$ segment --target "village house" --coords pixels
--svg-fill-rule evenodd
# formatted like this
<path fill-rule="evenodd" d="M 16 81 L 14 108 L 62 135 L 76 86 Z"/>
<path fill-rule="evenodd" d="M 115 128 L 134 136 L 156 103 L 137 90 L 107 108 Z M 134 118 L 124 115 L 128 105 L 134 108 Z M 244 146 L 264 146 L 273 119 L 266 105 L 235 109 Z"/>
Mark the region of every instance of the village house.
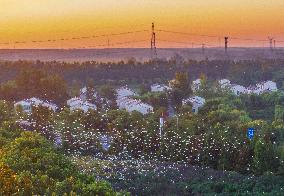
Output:
<path fill-rule="evenodd" d="M 228 88 L 232 85 L 231 84 L 230 80 L 226 79 L 222 79 L 218 81 L 219 84 L 221 88 Z"/>
<path fill-rule="evenodd" d="M 274 92 L 278 90 L 277 87 L 276 83 L 272 81 L 267 81 L 259 83 L 254 86 L 251 86 L 247 88 L 248 94 L 257 94 L 257 95 L 267 92 Z"/>
<path fill-rule="evenodd" d="M 97 109 L 96 105 L 91 103 L 87 101 L 84 101 L 77 97 L 73 97 L 75 98 L 72 98 L 68 100 L 67 99 L 67 104 L 70 108 L 71 111 L 80 110 L 84 111 L 84 113 L 88 112 L 90 110 L 97 110 Z"/>
<path fill-rule="evenodd" d="M 80 90 L 80 96 L 79 96 L 81 100 L 86 101 L 87 101 L 87 87 L 86 86 L 81 89 Z M 98 98 L 98 94 L 95 90 L 93 93 L 92 91 L 93 97 L 93 98 L 97 99 Z"/>
<path fill-rule="evenodd" d="M 222 89 L 228 89 L 232 91 L 235 95 L 248 94 L 257 94 L 257 95 L 261 94 L 265 92 L 272 92 L 277 91 L 277 87 L 275 82 L 271 81 L 267 81 L 259 83 L 255 85 L 252 85 L 248 87 L 240 86 L 242 85 L 232 84 L 229 80 L 225 79 L 223 79 L 218 81 L 219 84 Z"/>
<path fill-rule="evenodd" d="M 276 83 L 272 81 L 266 81 L 264 82 L 263 82 L 256 84 L 256 87 L 259 89 L 261 89 L 261 93 L 264 92 L 274 92 L 278 90 L 277 87 Z"/>
<path fill-rule="evenodd" d="M 119 109 L 124 109 L 129 112 L 137 111 L 138 112 L 142 113 L 144 115 L 153 112 L 153 107 L 151 105 L 144 103 L 139 100 L 134 99 L 132 98 L 124 97 L 120 99 L 117 99 L 117 104 Z"/>
<path fill-rule="evenodd" d="M 117 100 L 116 100 L 118 108 L 120 109 L 124 109 L 129 112 L 137 111 L 138 112 L 142 113 L 143 115 L 153 112 L 153 108 L 151 105 L 144 103 L 139 100 L 130 97 L 137 95 L 135 92 L 128 88 L 124 87 L 121 88 L 117 89 Z"/>
<path fill-rule="evenodd" d="M 190 97 L 186 99 L 185 98 L 182 102 L 182 106 L 183 105 L 191 104 L 192 106 L 192 112 L 194 113 L 198 113 L 200 107 L 201 108 L 205 103 L 205 99 L 201 97 L 197 96 L 192 96 L 194 97 Z"/>
<path fill-rule="evenodd" d="M 232 92 L 236 95 L 238 95 L 238 96 L 242 94 L 246 94 L 247 92 L 247 88 L 243 86 L 235 84 L 231 85 L 231 88 L 230 88 Z"/>
<path fill-rule="evenodd" d="M 151 92 L 163 92 L 172 90 L 173 89 L 168 86 L 163 84 L 154 84 L 152 85 L 151 86 Z"/>
<path fill-rule="evenodd" d="M 44 101 L 34 97 L 32 98 L 20 101 L 14 104 L 14 106 L 15 108 L 20 107 L 24 110 L 23 111 L 27 113 L 31 113 L 32 111 L 32 107 L 36 107 L 41 106 L 45 107 L 54 112 L 56 111 L 58 107 L 54 104 L 47 101 Z"/>
<path fill-rule="evenodd" d="M 116 90 L 117 94 L 117 98 L 119 99 L 124 97 L 137 96 L 137 93 L 136 93 L 132 90 L 126 87 L 123 87 L 119 88 Z"/>

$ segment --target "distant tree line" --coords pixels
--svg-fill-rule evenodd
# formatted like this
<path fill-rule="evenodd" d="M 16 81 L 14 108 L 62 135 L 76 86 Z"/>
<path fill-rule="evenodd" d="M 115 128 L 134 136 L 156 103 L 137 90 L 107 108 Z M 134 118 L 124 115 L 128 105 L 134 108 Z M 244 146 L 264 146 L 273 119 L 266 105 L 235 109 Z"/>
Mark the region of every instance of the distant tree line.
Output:
<path fill-rule="evenodd" d="M 261 81 L 268 80 L 272 80 L 276 81 L 278 86 L 283 89 L 284 67 L 284 60 L 263 60 L 259 59 L 255 60 L 237 61 L 238 62 L 227 60 L 205 60 L 201 61 L 189 60 L 179 60 L 178 57 L 174 57 L 169 60 L 159 60 L 143 62 L 139 62 L 134 60 L 114 62 L 102 63 L 94 61 L 78 62 L 68 63 L 64 62 L 18 61 L 11 62 L 9 61 L 0 61 L 0 81 L 4 82 L 15 78 L 16 75 L 23 70 L 39 69 L 50 74 L 56 74 L 62 77 L 70 84 L 74 81 L 79 81 L 84 84 L 86 84 L 89 77 L 98 83 L 112 82 L 121 84 L 134 83 L 140 84 L 143 83 L 164 82 L 173 78 L 176 72 L 187 72 L 190 79 L 197 79 L 202 73 L 206 75 L 209 80 L 224 78 L 228 78 L 233 82 L 244 85 L 249 85 Z"/>

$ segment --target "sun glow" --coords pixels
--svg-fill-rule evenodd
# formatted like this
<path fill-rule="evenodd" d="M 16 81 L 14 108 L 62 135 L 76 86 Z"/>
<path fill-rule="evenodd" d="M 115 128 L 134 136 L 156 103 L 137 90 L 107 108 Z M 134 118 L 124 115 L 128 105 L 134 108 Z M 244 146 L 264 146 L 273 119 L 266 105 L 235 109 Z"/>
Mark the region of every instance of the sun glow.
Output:
<path fill-rule="evenodd" d="M 21 1 L 13 0 L 0 0 L 0 44 L 0 48 L 70 48 L 106 45 L 113 48 L 114 43 L 123 43 L 130 40 L 135 41 L 150 39 L 151 22 L 154 21 L 157 29 L 162 29 L 206 35 L 218 35 L 222 40 L 224 35 L 244 38 L 265 39 L 269 36 L 275 37 L 275 39 L 284 40 L 284 32 L 280 32 L 284 27 L 284 0 L 267 1 L 261 0 L 250 0 L 252 1 L 238 0 L 229 1 L 223 0 L 218 0 L 189 1 L 181 0 L 174 1 L 166 0 L 119 0 L 107 0 L 103 1 L 95 0 L 86 0 L 82 1 L 76 0 L 25 0 Z M 214 37 L 190 36 L 182 36 L 174 37 L 170 34 L 157 32 L 157 38 L 162 40 L 169 39 L 182 42 L 187 42 L 206 43 L 214 45 L 218 45 L 220 40 Z M 115 36 L 107 36 L 88 39 L 72 40 L 73 37 L 84 37 L 96 35 L 114 34 L 120 32 L 135 31 L 138 30 L 149 30 L 149 32 L 144 32 L 131 35 Z M 267 43 L 249 41 L 235 40 L 230 44 L 241 45 L 260 46 Z M 122 44 L 115 47 L 148 47 L 149 41 L 133 43 L 134 44 Z M 158 42 L 159 47 L 182 46 L 182 44 L 174 43 Z M 45 42 L 32 42 L 35 40 L 45 40 Z M 56 39 L 61 41 L 46 41 Z"/>

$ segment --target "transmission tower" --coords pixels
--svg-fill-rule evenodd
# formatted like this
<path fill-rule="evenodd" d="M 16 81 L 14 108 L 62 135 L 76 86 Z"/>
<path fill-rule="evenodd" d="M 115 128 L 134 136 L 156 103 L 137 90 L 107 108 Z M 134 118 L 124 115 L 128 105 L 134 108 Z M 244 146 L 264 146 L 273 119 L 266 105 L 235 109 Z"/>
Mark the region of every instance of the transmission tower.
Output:
<path fill-rule="evenodd" d="M 227 54 L 228 45 L 228 41 L 229 37 L 224 37 L 225 43 L 225 51 Z"/>
<path fill-rule="evenodd" d="M 151 45 L 151 54 L 152 58 L 155 57 L 153 58 L 157 58 L 156 44 L 156 40 L 155 27 L 153 22 L 152 24 L 152 30 Z"/>

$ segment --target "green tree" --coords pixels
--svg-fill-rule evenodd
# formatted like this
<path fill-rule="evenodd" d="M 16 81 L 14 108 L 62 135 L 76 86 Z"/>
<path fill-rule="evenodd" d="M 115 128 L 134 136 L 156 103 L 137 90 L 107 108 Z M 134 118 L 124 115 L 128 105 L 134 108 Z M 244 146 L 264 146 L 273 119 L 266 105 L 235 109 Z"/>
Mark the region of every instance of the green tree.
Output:
<path fill-rule="evenodd" d="M 18 85 L 17 87 L 16 81 L 12 80 L 11 80 L 4 83 L 0 86 L 0 99 L 2 99 L 8 101 L 13 101 L 19 97 L 19 94 L 17 90 L 18 90 Z"/>
<path fill-rule="evenodd" d="M 40 92 L 38 92 L 38 97 L 42 98 L 49 101 L 53 101 L 58 104 L 61 105 L 63 105 L 67 99 L 68 97 L 67 89 L 67 85 L 63 78 L 58 75 L 49 75 L 40 79 L 40 83 L 38 84 L 38 88 Z"/>
<path fill-rule="evenodd" d="M 53 118 L 53 111 L 46 107 L 40 105 L 38 106 L 33 106 L 32 109 L 31 119 L 33 123 L 34 121 L 35 126 L 35 130 L 40 131 L 48 131 L 48 128 L 51 124 L 52 126 Z"/>
<path fill-rule="evenodd" d="M 87 79 L 86 92 L 86 99 L 92 103 L 94 103 L 96 101 L 94 96 L 95 90 L 95 85 L 93 80 L 89 78 Z"/>
<path fill-rule="evenodd" d="M 284 120 L 284 106 L 282 105 L 275 105 L 275 120 Z"/>
<path fill-rule="evenodd" d="M 254 152 L 253 164 L 254 166 L 254 172 L 257 174 L 263 174 L 263 173 L 268 171 L 275 172 L 279 165 L 279 160 L 276 158 L 277 156 L 272 144 L 270 141 L 267 142 L 262 139 L 260 139 L 255 143 Z"/>
<path fill-rule="evenodd" d="M 116 98 L 116 92 L 114 88 L 110 85 L 103 85 L 102 87 L 101 85 L 100 92 L 103 97 L 105 97 L 110 100 L 115 100 Z"/>
<path fill-rule="evenodd" d="M 11 119 L 13 111 L 12 106 L 11 106 L 7 103 L 9 102 L 3 101 L 0 100 L 0 125 L 5 121 L 7 121 Z"/>
<path fill-rule="evenodd" d="M 16 178 L 16 173 L 12 170 L 6 165 L 4 163 L 0 162 L 0 195 L 12 195 L 17 193 L 17 188 L 18 190 Z"/>
<path fill-rule="evenodd" d="M 15 172 L 30 171 L 34 174 L 41 172 L 53 178 L 58 179 L 63 179 L 67 176 L 69 176 L 75 173 L 75 169 L 65 157 L 57 153 L 49 143 L 42 137 L 40 135 L 29 132 L 23 132 L 20 137 L 15 139 L 15 141 L 8 146 L 4 156 L 1 157 L 2 161 L 10 166 Z"/>

